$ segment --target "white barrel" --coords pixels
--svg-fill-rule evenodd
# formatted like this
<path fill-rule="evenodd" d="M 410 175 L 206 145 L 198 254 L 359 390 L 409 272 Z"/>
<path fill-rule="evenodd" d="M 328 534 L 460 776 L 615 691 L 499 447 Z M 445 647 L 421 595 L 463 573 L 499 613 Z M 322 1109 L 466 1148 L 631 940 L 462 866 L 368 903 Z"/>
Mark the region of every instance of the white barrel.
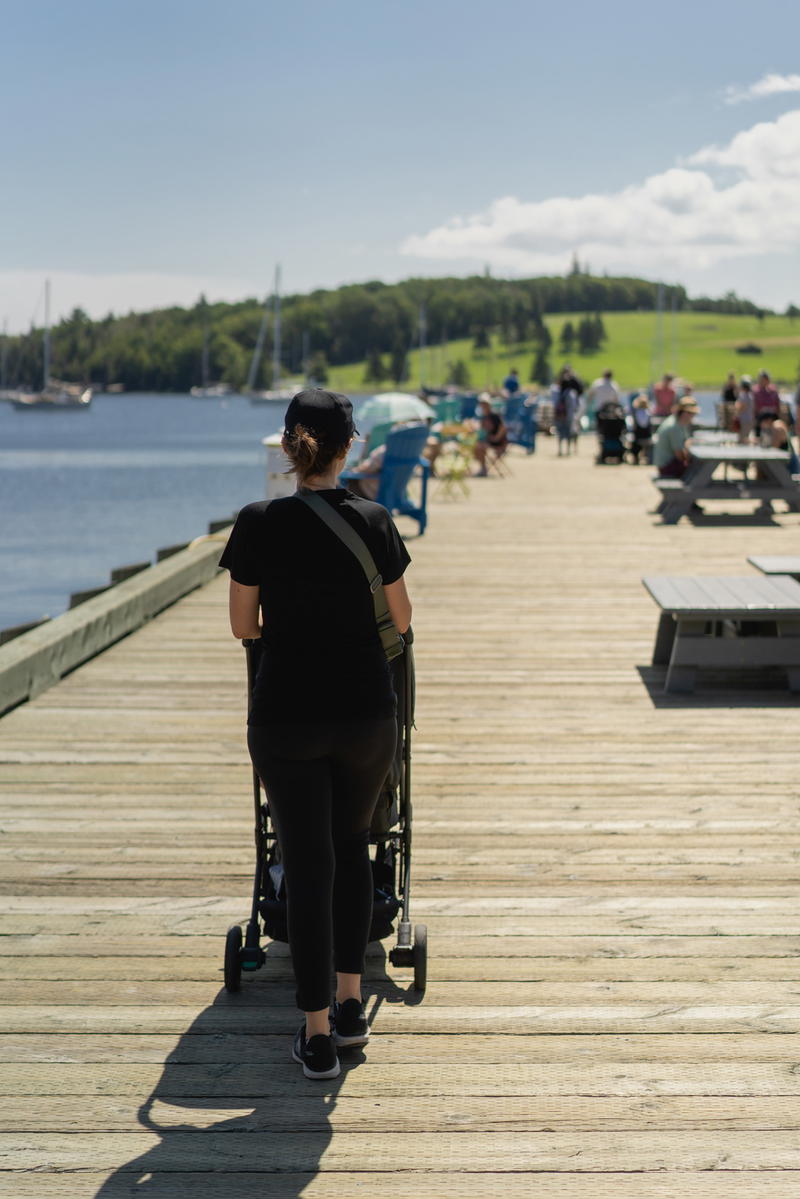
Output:
<path fill-rule="evenodd" d="M 290 463 L 281 446 L 282 434 L 276 433 L 261 440 L 266 450 L 267 459 L 266 478 L 266 498 L 270 500 L 294 494 L 296 490 L 296 477 L 294 473 L 286 474 L 287 469 L 290 468 Z"/>

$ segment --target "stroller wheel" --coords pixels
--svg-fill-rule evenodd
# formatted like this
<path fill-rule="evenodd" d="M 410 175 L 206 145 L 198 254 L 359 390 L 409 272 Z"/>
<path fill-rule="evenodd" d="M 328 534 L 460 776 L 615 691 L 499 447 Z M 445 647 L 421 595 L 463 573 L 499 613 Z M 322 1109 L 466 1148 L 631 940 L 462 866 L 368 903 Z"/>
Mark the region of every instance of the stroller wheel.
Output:
<path fill-rule="evenodd" d="M 416 924 L 414 930 L 413 962 L 414 968 L 414 988 L 418 991 L 425 991 L 427 980 L 427 926 L 423 924 Z"/>
<path fill-rule="evenodd" d="M 224 982 L 226 990 L 231 993 L 239 992 L 241 983 L 241 959 L 240 954 L 242 943 L 242 930 L 238 924 L 230 928 L 226 936 L 224 962 Z"/>

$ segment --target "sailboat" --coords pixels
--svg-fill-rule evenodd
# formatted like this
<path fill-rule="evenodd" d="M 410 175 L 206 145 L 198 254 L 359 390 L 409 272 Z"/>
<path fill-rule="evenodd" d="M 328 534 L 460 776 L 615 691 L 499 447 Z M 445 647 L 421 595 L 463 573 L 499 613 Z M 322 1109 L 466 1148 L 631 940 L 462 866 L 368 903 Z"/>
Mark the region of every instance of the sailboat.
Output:
<path fill-rule="evenodd" d="M 20 410 L 27 410 L 36 408 L 55 409 L 86 409 L 90 406 L 93 394 L 91 388 L 56 380 L 50 375 L 50 279 L 45 281 L 45 319 L 43 353 L 43 387 L 40 392 L 30 393 L 18 393 L 12 401 L 14 407 Z"/>
<path fill-rule="evenodd" d="M 233 390 L 229 384 L 222 382 L 211 384 L 209 380 L 209 330 L 207 319 L 204 325 L 203 347 L 201 361 L 201 385 L 190 388 L 190 395 L 195 398 L 222 398 L 231 394 Z"/>
<path fill-rule="evenodd" d="M 298 388 L 291 386 L 281 386 L 281 310 L 280 299 L 281 267 L 277 264 L 275 275 L 275 286 L 272 300 L 273 322 L 273 356 L 272 385 L 271 389 L 259 391 L 252 390 L 260 363 L 269 317 L 270 299 L 267 300 L 251 362 L 247 385 L 251 403 L 264 403 L 278 401 L 290 401 Z"/>

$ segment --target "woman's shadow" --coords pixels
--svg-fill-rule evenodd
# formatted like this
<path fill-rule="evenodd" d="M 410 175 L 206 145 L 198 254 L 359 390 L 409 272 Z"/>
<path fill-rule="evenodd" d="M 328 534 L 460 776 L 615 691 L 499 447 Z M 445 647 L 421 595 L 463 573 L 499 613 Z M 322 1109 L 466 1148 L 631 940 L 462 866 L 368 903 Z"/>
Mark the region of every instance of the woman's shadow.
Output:
<path fill-rule="evenodd" d="M 255 1186 L 259 1196 L 283 1199 L 299 1196 L 317 1173 L 333 1134 L 331 1116 L 348 1073 L 367 1060 L 361 1049 L 342 1051 L 340 1075 L 334 1080 L 316 1081 L 304 1078 L 301 1067 L 290 1059 L 291 1038 L 299 1024 L 286 947 L 272 942 L 267 945 L 267 963 L 257 975 L 244 977 L 240 994 L 230 995 L 223 989 L 182 1035 L 165 1062 L 160 1079 L 137 1113 L 141 1128 L 156 1135 L 159 1141 L 144 1153 L 116 1168 L 96 1194 L 96 1199 L 119 1199 L 142 1195 L 143 1199 L 175 1199 L 195 1188 L 202 1199 L 239 1199 Z M 418 1003 L 416 992 L 399 987 L 386 973 L 386 955 L 382 943 L 370 945 L 364 988 L 371 1024 L 383 1002 Z"/>

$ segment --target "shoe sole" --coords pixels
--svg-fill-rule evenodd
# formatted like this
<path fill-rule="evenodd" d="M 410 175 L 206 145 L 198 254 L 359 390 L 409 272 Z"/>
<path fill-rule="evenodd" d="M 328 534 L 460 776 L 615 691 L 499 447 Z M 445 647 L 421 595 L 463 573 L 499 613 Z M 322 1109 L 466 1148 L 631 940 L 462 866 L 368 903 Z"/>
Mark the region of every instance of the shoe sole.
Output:
<path fill-rule="evenodd" d="M 369 1032 L 353 1036 L 343 1036 L 339 1034 L 334 1030 L 332 1034 L 335 1045 L 342 1048 L 357 1047 L 367 1044 L 370 1038 Z"/>
<path fill-rule="evenodd" d="M 321 1080 L 335 1078 L 341 1073 L 341 1066 L 337 1058 L 335 1066 L 327 1071 L 322 1071 L 318 1072 L 311 1070 L 305 1062 L 293 1049 L 292 1052 L 292 1057 L 294 1061 L 302 1066 L 304 1075 L 310 1079 Z"/>

